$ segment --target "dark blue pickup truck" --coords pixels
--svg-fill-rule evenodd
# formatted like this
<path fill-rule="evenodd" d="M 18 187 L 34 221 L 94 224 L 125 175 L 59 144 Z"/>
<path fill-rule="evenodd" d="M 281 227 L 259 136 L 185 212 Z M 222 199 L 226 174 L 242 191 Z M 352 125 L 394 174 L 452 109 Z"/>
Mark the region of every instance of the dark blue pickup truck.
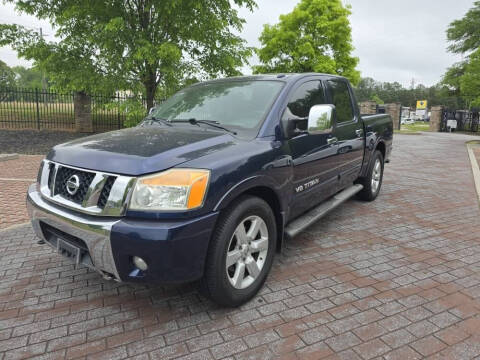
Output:
<path fill-rule="evenodd" d="M 270 270 L 275 253 L 282 250 L 284 243 L 334 208 L 354 195 L 367 201 L 374 200 L 381 189 L 384 165 L 391 153 L 393 132 L 392 119 L 387 115 L 361 116 L 349 82 L 341 77 L 312 73 L 237 77 L 199 83 L 181 90 L 152 111 L 138 127 L 91 136 L 54 147 L 40 166 L 38 181 L 28 189 L 27 206 L 36 234 L 61 254 L 97 271 L 107 279 L 132 282 L 167 283 L 198 280 L 204 293 L 218 303 L 235 307 L 251 299 L 262 286 Z"/>

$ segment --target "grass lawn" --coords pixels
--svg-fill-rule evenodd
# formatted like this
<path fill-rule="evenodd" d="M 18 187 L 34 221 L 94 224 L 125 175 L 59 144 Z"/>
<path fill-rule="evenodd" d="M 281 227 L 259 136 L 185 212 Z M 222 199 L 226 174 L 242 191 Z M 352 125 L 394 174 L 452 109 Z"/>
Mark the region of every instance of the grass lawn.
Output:
<path fill-rule="evenodd" d="M 395 130 L 395 133 L 408 134 L 417 134 L 421 131 L 429 131 L 429 123 L 427 122 L 416 122 L 413 124 L 409 124 L 403 125 L 401 126 L 401 130 Z"/>
<path fill-rule="evenodd" d="M 36 102 L 18 101 L 0 103 L 0 129 L 36 129 L 39 124 L 41 129 L 60 130 L 74 130 L 75 126 L 74 106 L 72 102 L 43 103 L 39 103 L 38 109 Z M 93 123 L 96 131 L 104 131 L 117 129 L 119 123 L 123 124 L 127 116 L 116 108 L 104 108 L 100 106 L 92 106 L 91 113 Z"/>

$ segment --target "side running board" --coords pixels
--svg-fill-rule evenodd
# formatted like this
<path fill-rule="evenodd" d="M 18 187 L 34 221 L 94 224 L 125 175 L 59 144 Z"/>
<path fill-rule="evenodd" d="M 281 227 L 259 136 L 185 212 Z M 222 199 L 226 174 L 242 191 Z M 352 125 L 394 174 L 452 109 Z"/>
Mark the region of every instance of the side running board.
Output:
<path fill-rule="evenodd" d="M 338 193 L 326 201 L 289 223 L 285 228 L 285 234 L 290 238 L 294 237 L 328 213 L 359 192 L 363 189 L 363 185 L 359 184 L 356 184 Z"/>

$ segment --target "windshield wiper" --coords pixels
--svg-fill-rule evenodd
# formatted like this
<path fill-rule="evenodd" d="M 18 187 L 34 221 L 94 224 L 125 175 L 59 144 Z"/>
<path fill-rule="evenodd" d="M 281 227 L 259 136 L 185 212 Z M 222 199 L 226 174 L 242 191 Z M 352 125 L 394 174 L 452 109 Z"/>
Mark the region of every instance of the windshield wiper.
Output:
<path fill-rule="evenodd" d="M 155 122 L 160 122 L 166 125 L 171 126 L 170 121 L 166 119 L 154 117 L 155 116 L 150 116 L 152 117 L 147 117 L 146 120 L 151 120 Z"/>
<path fill-rule="evenodd" d="M 181 122 L 185 123 L 187 122 L 193 125 L 204 124 L 226 131 L 233 134 L 233 135 L 237 135 L 237 132 L 236 132 L 221 125 L 218 124 L 221 124 L 217 121 L 211 120 L 198 120 L 194 118 L 189 118 L 191 119 L 174 119 L 169 121 L 173 123 L 177 122 Z"/>

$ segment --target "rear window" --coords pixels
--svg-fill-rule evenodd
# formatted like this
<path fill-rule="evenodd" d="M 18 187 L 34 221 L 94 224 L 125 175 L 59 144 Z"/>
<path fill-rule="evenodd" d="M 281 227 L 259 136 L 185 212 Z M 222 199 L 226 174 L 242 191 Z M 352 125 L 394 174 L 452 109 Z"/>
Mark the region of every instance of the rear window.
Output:
<path fill-rule="evenodd" d="M 352 105 L 352 101 L 349 89 L 347 84 L 342 81 L 331 80 L 328 81 L 332 96 L 332 101 L 336 108 L 337 119 L 337 123 L 341 123 L 351 121 L 354 119 L 354 113 Z"/>

